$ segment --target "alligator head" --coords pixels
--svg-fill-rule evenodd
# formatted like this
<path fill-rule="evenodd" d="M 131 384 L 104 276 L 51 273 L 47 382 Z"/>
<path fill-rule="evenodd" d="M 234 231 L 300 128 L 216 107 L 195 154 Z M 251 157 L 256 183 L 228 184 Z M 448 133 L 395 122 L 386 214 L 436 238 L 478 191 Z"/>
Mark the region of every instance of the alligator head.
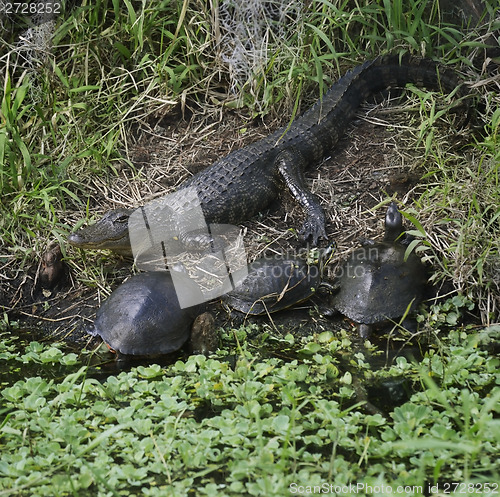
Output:
<path fill-rule="evenodd" d="M 98 221 L 94 224 L 86 227 L 81 228 L 76 232 L 69 235 L 68 240 L 70 244 L 78 248 L 87 249 L 109 249 L 118 254 L 130 256 L 132 253 L 129 235 L 128 222 L 130 215 L 135 210 L 120 208 L 108 212 Z"/>

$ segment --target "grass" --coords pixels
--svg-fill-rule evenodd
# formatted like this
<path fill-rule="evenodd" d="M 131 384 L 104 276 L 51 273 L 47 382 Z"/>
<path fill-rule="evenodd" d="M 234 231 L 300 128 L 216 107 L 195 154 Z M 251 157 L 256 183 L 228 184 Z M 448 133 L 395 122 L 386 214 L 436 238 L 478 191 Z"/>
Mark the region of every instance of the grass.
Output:
<path fill-rule="evenodd" d="M 432 276 L 433 281 L 453 281 L 456 290 L 477 302 L 484 323 L 496 322 L 500 305 L 498 279 L 500 259 L 498 231 L 496 227 L 500 214 L 498 193 L 499 153 L 498 132 L 499 126 L 498 111 L 491 114 L 491 122 L 484 125 L 484 135 L 457 149 L 457 142 L 445 135 L 423 118 L 421 128 L 424 132 L 419 139 L 425 143 L 424 157 L 427 163 L 426 188 L 416 203 L 411 220 L 416 223 L 416 218 L 425 219 L 428 227 L 427 231 L 421 228 L 412 232 L 422 244 L 417 250 L 438 269 Z"/>
<path fill-rule="evenodd" d="M 359 354 L 348 333 L 326 333 L 300 340 L 270 332 L 255 343 L 248 328 L 225 330 L 222 350 L 214 357 L 193 356 L 166 367 L 144 366 L 104 378 L 87 366 L 88 354 L 66 355 L 58 345 L 22 344 L 14 336 L 2 335 L 0 357 L 5 365 L 0 404 L 0 495 L 166 495 L 289 495 L 293 484 L 347 484 L 439 486 L 437 495 L 446 495 L 445 483 L 454 481 L 477 485 L 498 481 L 498 361 L 494 354 L 500 298 L 498 167 L 500 163 L 498 73 L 482 73 L 486 34 L 442 23 L 438 1 L 360 2 L 313 0 L 303 12 L 296 3 L 288 2 L 284 22 L 263 22 L 249 44 L 239 46 L 228 23 L 235 12 L 220 3 L 178 1 L 86 0 L 55 20 L 55 30 L 44 51 L 20 42 L 27 20 L 0 18 L 4 44 L 0 44 L 0 204 L 1 264 L 6 278 L 24 272 L 55 237 L 65 249 L 65 239 L 75 224 L 111 203 L 105 192 L 119 181 L 141 186 L 148 182 L 148 169 L 131 163 L 128 177 L 122 167 L 144 130 L 156 134 L 156 125 L 168 119 L 174 108 L 202 134 L 193 143 L 210 149 L 222 115 L 238 113 L 242 138 L 252 133 L 253 121 L 284 124 L 318 98 L 345 71 L 361 61 L 388 51 L 408 52 L 433 57 L 460 69 L 467 80 L 474 82 L 478 112 L 474 126 L 462 126 L 447 102 L 428 92 L 410 88 L 403 119 L 396 124 L 404 130 L 401 151 L 425 171 L 424 186 L 404 212 L 415 225 L 416 250 L 434 266 L 434 280 L 447 286 L 454 297 L 445 303 L 433 303 L 419 321 L 431 345 L 420 363 L 401 358 L 393 365 L 376 369 L 365 357 L 383 353 L 374 346 Z M 356 383 L 402 378 L 411 383 L 411 397 L 382 415 L 367 411 Z M 105 294 L 109 289 L 109 256 L 69 253 L 67 259 L 79 281 Z M 466 311 L 478 313 L 486 330 L 458 327 Z M 1 302 L 5 312 L 2 328 L 13 325 L 9 306 Z M 181 148 L 191 149 L 175 131 L 164 140 L 178 140 Z M 491 1 L 485 6 L 491 18 L 498 17 L 498 7 Z M 182 159 L 175 167 L 176 178 L 184 174 Z M 261 349 L 279 351 L 269 357 L 258 355 Z M 499 30 L 498 21 L 491 21 L 485 31 Z"/>

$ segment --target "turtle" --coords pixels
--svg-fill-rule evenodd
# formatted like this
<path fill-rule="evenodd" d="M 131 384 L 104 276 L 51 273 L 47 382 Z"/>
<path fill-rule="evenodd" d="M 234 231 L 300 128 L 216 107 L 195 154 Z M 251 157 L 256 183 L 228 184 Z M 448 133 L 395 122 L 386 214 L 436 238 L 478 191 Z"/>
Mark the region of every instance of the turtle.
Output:
<path fill-rule="evenodd" d="M 191 345 L 194 352 L 213 350 L 216 341 L 212 317 L 206 313 L 201 314 L 201 305 L 181 308 L 171 274 L 167 271 L 154 271 L 137 274 L 131 277 L 114 290 L 97 311 L 93 327 L 89 330 L 89 334 L 100 336 L 109 348 L 117 352 L 119 357 L 132 355 L 153 356 L 170 353 L 180 349 L 189 339 L 194 328 Z M 187 290 L 191 292 L 200 292 L 196 284 L 186 279 Z"/>
<path fill-rule="evenodd" d="M 311 265 L 305 257 L 282 254 L 261 257 L 249 264 L 248 274 L 235 289 L 223 296 L 223 302 L 229 307 L 245 314 L 254 316 L 277 312 L 304 301 L 311 297 L 322 284 L 322 270 L 333 250 L 333 244 L 325 249 L 320 250 L 319 258 Z"/>
<path fill-rule="evenodd" d="M 427 281 L 426 269 L 419 257 L 413 251 L 406 257 L 405 253 L 410 239 L 406 236 L 402 221 L 402 216 L 395 202 L 391 202 L 387 210 L 385 221 L 385 235 L 383 241 L 377 242 L 365 240 L 360 247 L 353 251 L 337 273 L 335 288 L 337 289 L 332 302 L 334 309 L 358 324 L 358 331 L 361 338 L 369 338 L 374 324 L 405 316 L 408 310 L 413 310 L 422 301 Z"/>

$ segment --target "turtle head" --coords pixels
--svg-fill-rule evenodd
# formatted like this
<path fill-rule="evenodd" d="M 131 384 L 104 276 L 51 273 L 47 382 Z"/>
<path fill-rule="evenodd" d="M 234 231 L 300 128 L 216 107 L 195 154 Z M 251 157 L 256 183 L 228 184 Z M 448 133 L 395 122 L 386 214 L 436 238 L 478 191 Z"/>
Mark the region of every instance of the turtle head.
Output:
<path fill-rule="evenodd" d="M 391 202 L 387 210 L 385 221 L 385 232 L 384 241 L 393 242 L 397 240 L 404 231 L 402 219 L 402 216 L 395 202 Z"/>

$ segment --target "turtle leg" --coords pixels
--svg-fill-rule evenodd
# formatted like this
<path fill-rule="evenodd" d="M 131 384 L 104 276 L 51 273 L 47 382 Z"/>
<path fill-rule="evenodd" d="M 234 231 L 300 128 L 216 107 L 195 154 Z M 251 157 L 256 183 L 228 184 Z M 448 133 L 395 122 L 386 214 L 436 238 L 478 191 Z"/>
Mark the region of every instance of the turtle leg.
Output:
<path fill-rule="evenodd" d="M 280 153 L 276 159 L 277 168 L 285 183 L 294 197 L 306 211 L 306 219 L 299 233 L 304 240 L 311 239 L 313 245 L 317 245 L 318 239 L 321 238 L 327 239 L 325 228 L 325 215 L 317 197 L 306 188 L 303 172 L 305 167 L 305 161 L 300 153 L 291 149 L 285 149 Z"/>
<path fill-rule="evenodd" d="M 358 326 L 358 332 L 359 336 L 363 339 L 367 339 L 370 337 L 372 330 L 372 326 L 364 323 L 360 323 Z"/>

